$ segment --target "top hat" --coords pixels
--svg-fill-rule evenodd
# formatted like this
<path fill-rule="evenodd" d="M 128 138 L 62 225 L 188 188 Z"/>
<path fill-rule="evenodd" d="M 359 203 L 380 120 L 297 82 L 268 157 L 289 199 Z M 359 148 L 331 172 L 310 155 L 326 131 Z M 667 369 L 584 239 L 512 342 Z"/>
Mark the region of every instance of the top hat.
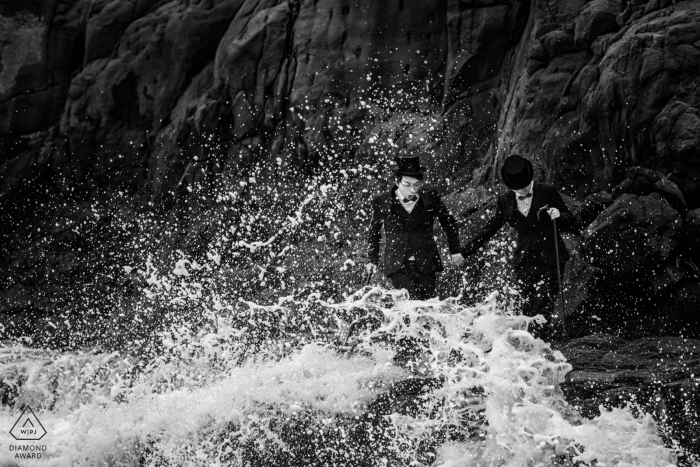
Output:
<path fill-rule="evenodd" d="M 533 167 L 530 161 L 518 155 L 510 155 L 504 162 L 501 172 L 501 176 L 506 186 L 512 190 L 519 190 L 527 187 L 533 179 Z"/>
<path fill-rule="evenodd" d="M 419 156 L 415 155 L 407 155 L 403 156 L 401 155 L 394 158 L 397 165 L 396 174 L 398 177 L 403 176 L 408 176 L 413 177 L 418 176 L 422 176 L 427 168 L 420 166 Z"/>

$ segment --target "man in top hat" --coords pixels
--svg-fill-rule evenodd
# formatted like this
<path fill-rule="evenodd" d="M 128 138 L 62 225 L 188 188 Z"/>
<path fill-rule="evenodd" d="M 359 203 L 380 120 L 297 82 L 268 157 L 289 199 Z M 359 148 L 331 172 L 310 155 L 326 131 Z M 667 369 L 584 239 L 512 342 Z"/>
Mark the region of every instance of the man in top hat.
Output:
<path fill-rule="evenodd" d="M 396 183 L 389 191 L 376 196 L 372 203 L 373 212 L 368 234 L 370 269 L 376 270 L 379 257 L 382 224 L 386 235 L 383 271 L 392 282 L 394 287 L 407 289 L 412 299 L 424 300 L 435 297 L 436 273 L 444 269 L 433 234 L 434 219 L 437 217 L 447 236 L 452 261 L 459 266 L 465 262 L 461 252 L 458 229 L 455 219 L 447 210 L 436 190 L 422 187 L 425 168 L 420 166 L 419 157 L 415 155 L 397 158 Z"/>
<path fill-rule="evenodd" d="M 498 197 L 496 213 L 464 248 L 465 255 L 471 255 L 492 238 L 506 222 L 518 232 L 517 242 L 512 261 L 515 272 L 515 279 L 521 289 L 524 300 L 523 313 L 529 316 L 544 315 L 548 322 L 544 327 L 536 326 L 533 332 L 539 337 L 547 339 L 556 336 L 556 331 L 551 324 L 552 310 L 558 293 L 559 271 L 564 271 L 564 266 L 569 257 L 562 239 L 557 230 L 556 240 L 558 247 L 559 269 L 557 263 L 553 223 L 556 218 L 558 226 L 565 230 L 573 228 L 574 218 L 554 186 L 542 183 L 535 183 L 533 179 L 533 167 L 529 160 L 517 155 L 512 155 L 505 160 L 501 173 L 504 184 L 509 188 L 509 192 Z"/>

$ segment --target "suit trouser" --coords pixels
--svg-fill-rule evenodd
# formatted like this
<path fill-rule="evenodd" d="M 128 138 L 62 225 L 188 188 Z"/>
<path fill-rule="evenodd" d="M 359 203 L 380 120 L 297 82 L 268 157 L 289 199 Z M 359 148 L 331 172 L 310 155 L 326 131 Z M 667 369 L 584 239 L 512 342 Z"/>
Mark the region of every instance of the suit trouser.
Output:
<path fill-rule="evenodd" d="M 395 289 L 404 289 L 408 290 L 410 298 L 416 300 L 426 300 L 435 297 L 436 281 L 436 273 L 424 273 L 418 270 L 414 261 L 406 260 L 399 270 L 387 276 L 391 281 Z"/>
<path fill-rule="evenodd" d="M 426 300 L 435 297 L 436 281 L 436 273 L 424 273 L 418 270 L 414 261 L 406 260 L 399 270 L 387 276 L 392 282 L 393 287 L 397 289 L 405 289 L 409 292 L 409 297 L 414 300 Z M 396 344 L 396 353 L 394 360 L 398 365 L 404 367 L 419 358 L 428 346 L 428 341 L 410 336 L 399 338 Z M 404 317 L 405 324 L 409 324 L 408 317 Z"/>
<path fill-rule="evenodd" d="M 546 325 L 533 324 L 531 328 L 532 334 L 547 341 L 555 336 L 558 330 L 552 326 L 552 317 L 553 311 L 559 291 L 557 275 L 557 266 L 544 264 L 523 262 L 515 270 L 515 275 L 517 286 L 520 290 L 523 298 L 522 313 L 527 316 L 543 315 L 547 321 Z M 564 272 L 564 264 L 561 264 L 561 271 Z"/>

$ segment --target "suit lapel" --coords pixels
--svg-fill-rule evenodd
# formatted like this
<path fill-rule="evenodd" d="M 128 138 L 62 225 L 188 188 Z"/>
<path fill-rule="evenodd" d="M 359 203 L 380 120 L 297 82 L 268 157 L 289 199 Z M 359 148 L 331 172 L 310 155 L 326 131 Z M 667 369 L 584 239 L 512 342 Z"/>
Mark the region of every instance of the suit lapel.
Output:
<path fill-rule="evenodd" d="M 420 209 L 419 203 L 422 203 L 422 209 L 417 217 L 412 217 L 410 213 L 408 213 L 397 198 L 395 193 L 398 187 L 395 186 L 388 192 L 386 200 L 389 213 L 399 218 L 403 222 L 408 222 L 407 226 L 409 231 L 419 224 L 430 208 L 433 208 L 434 204 L 430 196 L 425 193 L 421 193 L 419 201 L 413 209 Z"/>
<path fill-rule="evenodd" d="M 514 192 L 509 190 L 505 212 L 504 211 L 505 218 L 515 218 L 516 201 L 515 196 L 516 196 Z"/>
<path fill-rule="evenodd" d="M 395 192 L 397 188 L 395 185 L 387 194 L 385 200 L 388 214 L 396 216 L 400 218 L 401 216 L 401 210 L 403 209 L 399 201 L 396 196 Z"/>
<path fill-rule="evenodd" d="M 407 231 L 411 231 L 419 224 L 420 220 L 425 212 L 425 205 L 422 195 L 416 204 L 413 209 L 411 213 L 406 212 L 407 216 L 406 222 L 405 226 Z"/>
<path fill-rule="evenodd" d="M 505 213 L 506 217 L 512 219 L 513 225 L 516 229 L 525 231 L 529 231 L 531 227 L 529 224 L 529 216 L 533 211 L 534 203 L 531 207 L 530 211 L 528 212 L 528 216 L 523 216 L 517 209 L 516 192 L 510 191 L 508 202 Z M 533 204 L 534 202 L 534 194 L 533 192 Z"/>
<path fill-rule="evenodd" d="M 432 206 L 432 201 L 431 201 L 429 196 L 424 193 L 421 193 L 419 203 L 421 200 L 423 204 L 423 208 L 418 217 L 416 220 L 416 225 L 420 220 L 428 211 Z"/>
<path fill-rule="evenodd" d="M 421 203 L 425 206 L 424 196 L 421 194 L 419 201 L 414 207 L 414 208 L 410 214 L 403 206 L 397 197 L 396 194 L 397 187 L 395 185 L 387 195 L 387 199 L 386 201 L 389 207 L 389 213 L 397 218 L 399 223 L 400 221 L 406 230 L 410 230 L 415 226 L 419 219 L 423 216 L 425 209 L 418 211 L 421 207 Z"/>
<path fill-rule="evenodd" d="M 542 205 L 542 197 L 539 183 L 535 183 L 533 187 L 533 196 L 531 206 L 527 217 L 532 223 L 536 222 L 537 218 L 537 214 Z"/>

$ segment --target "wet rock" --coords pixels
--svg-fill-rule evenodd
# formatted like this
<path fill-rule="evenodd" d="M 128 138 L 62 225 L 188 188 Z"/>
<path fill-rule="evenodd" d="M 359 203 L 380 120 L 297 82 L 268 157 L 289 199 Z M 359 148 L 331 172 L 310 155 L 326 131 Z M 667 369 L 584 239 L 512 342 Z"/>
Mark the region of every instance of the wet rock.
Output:
<path fill-rule="evenodd" d="M 599 192 L 587 196 L 582 204 L 581 208 L 575 216 L 577 224 L 581 229 L 585 229 L 588 225 L 596 219 L 599 214 L 613 204 L 614 196 L 606 192 Z"/>
<path fill-rule="evenodd" d="M 573 367 L 562 387 L 568 402 L 574 405 L 584 416 L 591 417 L 599 414 L 599 407 L 622 407 L 629 403 L 638 404 L 648 413 L 654 414 L 655 418 L 665 432 L 680 443 L 686 452 L 680 459 L 685 465 L 691 465 L 700 454 L 700 366 L 700 340 L 676 337 L 649 338 L 627 341 L 608 334 L 598 334 L 572 340 L 558 348 Z"/>
<path fill-rule="evenodd" d="M 682 222 L 681 217 L 657 192 L 647 196 L 640 196 L 629 194 L 622 195 L 591 224 L 583 232 L 583 249 L 588 262 L 593 266 L 601 268 L 613 278 L 623 279 L 640 263 L 651 260 L 658 261 L 668 259 L 672 249 L 678 245 L 678 239 L 681 233 Z"/>
<path fill-rule="evenodd" d="M 621 11 L 623 3 L 619 0 L 594 0 L 586 5 L 575 21 L 575 42 L 578 47 L 588 47 L 600 36 L 618 31 L 620 28 L 616 20 L 617 16 Z"/>
<path fill-rule="evenodd" d="M 478 83 L 486 83 L 498 76 L 505 60 L 510 55 L 512 46 L 518 41 L 527 24 L 530 7 L 529 3 L 520 1 L 504 2 L 499 1 L 473 8 L 464 8 L 448 2 L 447 18 L 448 38 L 448 48 L 445 87 L 445 101 L 451 105 L 455 98 Z"/>
<path fill-rule="evenodd" d="M 656 153 L 662 158 L 669 162 L 673 159 L 680 158 L 686 158 L 697 159 L 700 149 L 700 137 L 697 133 L 697 129 L 700 124 L 700 110 L 697 102 L 685 102 L 674 99 L 667 103 L 653 121 L 653 137 Z M 674 50 L 688 54 L 678 63 L 678 67 L 693 66 L 700 63 L 700 53 L 695 46 L 691 47 L 678 44 Z M 693 40 L 694 36 L 687 40 Z"/>
<path fill-rule="evenodd" d="M 564 278 L 564 296 L 567 325 L 573 336 L 581 336 L 591 332 L 617 332 L 628 337 L 670 335 L 697 336 L 692 330 L 695 318 L 684 311 L 671 309 L 671 297 L 679 298 L 679 288 L 696 278 L 694 264 L 686 246 L 688 239 L 679 214 L 657 192 L 647 196 L 624 194 L 600 214 L 583 232 L 580 251 L 575 250 L 567 266 Z M 584 203 L 583 212 L 589 209 L 591 213 L 604 207 L 596 202 L 610 203 L 611 195 L 601 194 Z"/>
<path fill-rule="evenodd" d="M 685 215 L 686 207 L 686 203 L 683 195 L 677 185 L 659 172 L 651 169 L 640 167 L 631 167 L 627 171 L 625 180 L 619 185 L 612 190 L 612 196 L 616 198 L 623 193 L 633 194 L 639 196 L 645 196 L 654 193 L 658 193 L 677 211 L 682 215 Z"/>
<path fill-rule="evenodd" d="M 214 59 L 216 48 L 233 18 L 243 2 L 238 0 L 213 3 L 189 4 L 170 2 L 152 11 L 142 2 L 129 11 L 126 5 L 116 5 L 127 10 L 124 15 L 135 18 L 138 9 L 151 12 L 130 23 L 121 35 L 112 56 L 92 61 L 73 81 L 65 113 L 61 122 L 61 130 L 66 136 L 73 170 L 72 183 L 83 184 L 93 188 L 122 186 L 135 188 L 148 185 L 147 169 L 150 155 L 159 151 L 150 149 L 154 144 L 155 135 L 168 120 L 180 97 L 195 76 L 199 73 Z M 98 49 L 91 49 L 86 52 L 101 57 L 105 53 Z M 175 178 L 169 170 L 159 176 Z M 95 18 L 94 27 L 108 26 L 98 24 L 101 16 Z M 173 170 L 179 170 L 177 164 L 173 164 Z M 120 23 L 115 35 L 124 25 Z M 121 17 L 110 17 L 115 22 Z"/>
<path fill-rule="evenodd" d="M 486 214 L 490 214 L 495 206 L 496 199 L 499 192 L 483 187 L 461 189 L 445 196 L 443 200 L 449 211 L 457 218 L 466 218 L 475 213 L 481 209 L 490 209 Z"/>
<path fill-rule="evenodd" d="M 544 47 L 541 41 L 535 41 L 532 46 L 530 50 L 530 58 L 539 62 L 547 62 L 549 59 L 549 55 L 547 51 Z"/>
<path fill-rule="evenodd" d="M 684 222 L 685 234 L 683 241 L 687 253 L 693 256 L 696 260 L 700 254 L 700 208 L 687 212 Z"/>
<path fill-rule="evenodd" d="M 21 4 L 2 5 L 0 12 L 0 64 L 0 137 L 25 135 L 47 129 L 60 118 L 72 76 L 82 63 L 81 50 L 82 32 L 85 26 L 84 15 L 91 3 L 87 1 L 76 1 L 52 0 L 44 2 L 25 2 Z"/>
<path fill-rule="evenodd" d="M 605 334 L 594 334 L 569 341 L 560 348 L 567 350 L 564 354 L 569 362 L 574 366 L 574 371 L 599 371 L 607 368 L 599 361 L 603 356 L 615 351 L 626 344 L 626 340 L 617 336 Z"/>
<path fill-rule="evenodd" d="M 101 58 L 109 57 L 120 40 L 124 32 L 131 23 L 145 14 L 150 10 L 167 2 L 167 0 L 150 0 L 106 1 L 93 2 L 89 12 L 89 17 L 85 31 L 85 42 L 84 63 L 88 63 Z"/>
<path fill-rule="evenodd" d="M 582 303 L 589 297 L 589 285 L 594 278 L 602 273 L 601 269 L 590 265 L 581 254 L 579 248 L 571 257 L 566 266 L 562 283 L 564 300 L 564 314 L 567 318 L 567 331 L 573 336 L 579 336 L 587 334 L 590 330 L 585 322 L 583 324 L 578 322 L 581 320 L 579 308 Z M 561 306 L 558 298 L 557 307 Z"/>
<path fill-rule="evenodd" d="M 700 278 L 696 275 L 688 277 L 675 287 L 667 291 L 655 306 L 655 313 L 650 316 L 650 327 L 655 327 L 660 335 L 680 335 L 695 338 L 700 337 L 700 301 Z"/>
<path fill-rule="evenodd" d="M 622 191 L 644 196 L 658 192 L 682 215 L 683 196 L 689 209 L 698 208 L 698 97 L 689 90 L 698 76 L 700 5 L 697 1 L 625 2 L 624 12 L 615 0 L 574 0 L 533 4 L 523 1 L 362 3 L 349 6 L 337 0 L 306 2 L 267 0 L 226 0 L 215 2 L 183 2 L 175 0 L 55 1 L 0 7 L 3 36 L 0 106 L 0 196 L 8 206 L 27 193 L 21 189 L 33 176 L 62 191 L 87 198 L 100 189 L 142 191 L 167 205 L 175 195 L 197 186 L 212 187 L 224 177 L 244 177 L 248 166 L 277 161 L 312 172 L 330 148 L 347 161 L 382 161 L 386 155 L 372 138 L 378 134 L 426 140 L 433 155 L 431 176 L 446 188 L 498 183 L 499 162 L 513 151 L 533 158 L 537 179 L 559 184 L 580 198 L 615 186 L 628 166 L 644 166 L 677 179 L 681 197 L 659 177 L 640 176 Z M 584 228 L 609 201 L 595 198 L 584 204 L 578 216 Z M 634 249 L 626 267 L 665 258 L 666 247 L 650 247 L 664 254 L 640 252 Z M 374 91 L 389 92 L 394 99 L 388 109 L 361 102 Z M 69 275 L 76 264 L 67 256 L 55 252 L 60 269 Z M 590 266 L 606 273 L 633 275 L 613 268 L 602 258 Z M 645 232 L 663 244 L 676 245 L 658 230 Z M 273 175 L 261 183 L 277 183 Z M 583 262 L 572 270 L 585 271 Z"/>
<path fill-rule="evenodd" d="M 662 14 L 651 14 L 641 18 L 631 26 L 615 44 L 611 45 L 600 63 L 601 72 L 600 83 L 590 95 L 586 111 L 592 118 L 599 119 L 599 133 L 603 150 L 613 150 L 608 144 L 609 138 L 621 137 L 624 132 L 634 147 L 650 147 L 656 141 L 677 142 L 656 147 L 649 155 L 637 160 L 639 165 L 646 165 L 664 172 L 673 170 L 682 165 L 691 173 L 697 175 L 697 171 L 690 162 L 697 156 L 697 146 L 685 130 L 687 118 L 692 121 L 697 102 L 694 98 L 686 99 L 675 97 L 682 95 L 684 76 L 692 74 L 700 55 L 693 45 L 700 37 L 697 26 L 699 5 L 695 2 L 670 6 Z M 623 101 L 631 94 L 638 95 L 641 91 L 647 97 L 639 102 L 634 115 L 623 116 L 621 106 L 613 101 L 614 96 L 622 97 Z M 641 43 L 648 43 L 649 47 L 629 55 L 624 51 Z M 635 160 L 629 146 L 620 156 L 624 162 Z M 630 128 L 614 128 L 610 118 L 623 122 Z M 662 33 L 664 42 L 653 39 L 655 33 Z M 616 68 L 624 62 L 623 69 Z M 685 120 L 677 120 L 682 114 Z M 655 157 L 652 165 L 650 157 Z"/>
<path fill-rule="evenodd" d="M 140 295 L 144 283 L 135 272 L 127 273 L 122 266 L 136 265 L 147 248 L 141 244 L 136 255 L 130 252 L 132 245 L 131 241 L 139 235 L 143 221 L 149 217 L 143 210 L 139 213 L 115 203 L 113 198 L 103 205 L 97 201 L 78 203 L 69 206 L 66 198 L 59 204 L 54 193 L 45 197 L 33 215 L 22 219 L 11 219 L 15 235 L 9 236 L 0 251 L 0 260 L 7 266 L 0 270 L 0 308 L 4 311 L 0 320 L 0 331 L 7 336 L 28 338 L 28 343 L 36 346 L 72 348 L 81 347 L 89 340 L 93 345 L 95 339 L 107 346 L 115 344 L 132 331 L 138 330 L 128 313 L 112 313 L 107 310 L 113 305 L 131 303 L 134 297 Z M 113 333 L 115 326 L 123 326 L 121 331 Z M 146 233 L 145 237 L 156 238 Z"/>
<path fill-rule="evenodd" d="M 541 39 L 545 35 L 553 31 L 560 29 L 563 25 L 560 23 L 555 23 L 545 23 L 538 26 L 535 31 L 534 35 L 535 39 Z M 541 41 L 537 41 L 532 44 L 533 48 L 541 47 Z"/>
<path fill-rule="evenodd" d="M 241 0 L 188 4 L 174 0 L 78 1 L 63 18 L 64 2 L 48 2 L 34 29 L 12 23 L 13 34 L 38 36 L 71 27 L 60 50 L 72 50 L 76 59 L 60 56 L 32 59 L 44 49 L 39 42 L 22 60 L 29 66 L 42 60 L 69 67 L 69 75 L 81 72 L 60 82 L 64 89 L 53 106 L 57 113 L 45 113 L 46 100 L 24 95 L 24 106 L 40 110 L 41 123 L 25 116 L 18 118 L 15 103 L 4 107 L 7 123 L 21 134 L 61 123 L 59 132 L 46 136 L 50 150 L 35 146 L 32 151 L 42 153 L 42 164 L 64 177 L 67 184 L 91 192 L 100 187 L 128 186 L 134 190 L 146 188 L 158 196 L 180 183 L 212 182 L 222 163 L 229 168 L 270 151 L 296 163 L 314 163 L 330 141 L 352 155 L 363 139 L 360 135 L 339 144 L 347 135 L 337 129 L 338 120 L 358 133 L 368 124 L 357 101 L 365 90 L 396 85 L 409 91 L 397 109 L 425 112 L 434 96 L 445 94 L 447 124 L 456 130 L 439 153 L 451 160 L 439 170 L 451 173 L 466 159 L 461 148 L 479 147 L 494 131 L 500 105 L 496 96 L 501 66 L 525 28 L 530 13 L 527 2 L 498 2 L 464 10 L 443 2 L 435 4 L 398 4 L 379 8 L 368 3 L 350 6 L 334 0 L 317 3 Z M 35 160 L 30 159 L 7 166 L 2 184 L 14 178 L 26 178 Z M 193 153 L 208 152 L 211 159 L 186 170 Z M 214 154 L 202 148 L 213 140 L 223 141 Z M 39 70 L 32 76 L 40 80 L 48 74 Z M 198 181 L 196 174 L 215 172 Z M 486 83 L 476 94 L 471 87 Z M 472 96 L 466 100 L 458 96 L 466 92 Z M 217 55 L 213 78 L 211 64 Z M 477 122 L 475 133 L 469 122 Z"/>
<path fill-rule="evenodd" d="M 266 7 L 248 12 L 252 19 L 243 14 L 236 17 L 229 26 L 217 51 L 215 78 L 226 82 L 232 100 L 235 101 L 240 92 L 247 94 L 244 105 L 252 110 L 252 122 L 246 122 L 248 115 L 242 114 L 243 119 L 241 123 L 264 124 L 266 119 L 280 120 L 281 116 L 281 95 L 266 95 L 265 89 L 271 87 L 277 91 L 287 78 L 284 74 L 286 67 L 280 68 L 280 64 L 284 63 L 290 24 L 294 17 L 289 5 L 285 3 L 277 5 L 270 1 Z M 247 56 L 257 57 L 250 61 Z"/>
<path fill-rule="evenodd" d="M 638 4 L 625 2 L 624 23 L 616 26 L 612 20 L 619 3 L 601 0 L 584 4 L 566 3 L 569 13 L 566 19 L 576 25 L 574 41 L 564 30 L 549 30 L 533 41 L 542 41 L 551 61 L 542 67 L 543 55 L 537 45 L 529 47 L 528 61 L 522 60 L 522 69 L 527 71 L 527 76 L 510 84 L 508 106 L 502 111 L 503 135 L 488 163 L 495 166 L 510 153 L 515 152 L 531 155 L 545 179 L 558 185 L 573 185 L 582 198 L 592 192 L 607 190 L 618 183 L 621 171 L 631 166 L 647 167 L 665 174 L 677 172 L 695 184 L 699 174 L 697 134 L 691 130 L 696 127 L 700 102 L 694 94 L 685 92 L 686 82 L 692 82 L 697 74 L 700 55 L 695 44 L 700 40 L 700 2 L 656 2 L 645 11 L 648 2 Z M 554 13 L 537 9 L 535 26 L 549 24 Z M 496 169 L 484 179 L 497 183 L 498 174 Z M 552 50 L 559 54 L 553 58 Z"/>
<path fill-rule="evenodd" d="M 214 180 L 217 168 L 271 151 L 290 159 L 317 159 L 322 148 L 339 139 L 331 122 L 345 119 L 360 134 L 367 124 L 355 100 L 377 82 L 386 89 L 395 84 L 445 106 L 446 124 L 455 131 L 435 158 L 450 161 L 438 170 L 448 173 L 464 169 L 464 181 L 495 181 L 498 170 L 486 170 L 494 156 L 483 149 L 501 126 L 507 136 L 497 143 L 497 161 L 505 154 L 505 143 L 537 158 L 536 165 L 548 181 L 571 180 L 581 195 L 612 182 L 619 167 L 655 161 L 658 169 L 683 169 L 696 155 L 697 102 L 681 92 L 686 74 L 691 78 L 697 69 L 694 31 L 696 3 L 659 1 L 626 5 L 628 30 L 612 35 L 620 3 L 613 0 L 569 0 L 546 6 L 517 1 L 478 3 L 478 7 L 452 4 L 396 4 L 383 9 L 362 5 L 355 9 L 331 0 L 319 3 L 238 0 L 187 5 L 172 0 L 108 1 L 94 2 L 50 2 L 32 14 L 37 26 L 15 23 L 18 15 L 5 14 L 18 36 L 51 34 L 56 47 L 44 58 L 41 40 L 24 42 L 29 49 L 5 71 L 13 75 L 14 86 L 30 86 L 37 94 L 20 96 L 5 106 L 8 124 L 22 134 L 62 121 L 61 131 L 46 137 L 51 148 L 43 154 L 44 162 L 71 182 L 93 181 L 88 186 L 128 184 L 160 194 L 183 180 L 193 184 L 200 168 L 215 172 L 204 181 Z M 201 152 L 210 131 L 223 142 L 214 157 L 185 173 L 190 153 Z M 22 179 L 35 161 L 8 166 L 8 171 Z M 418 98 L 396 103 L 398 109 L 426 111 Z M 52 98 L 41 89 L 46 76 L 58 77 Z M 351 156 L 364 139 L 358 135 L 342 146 Z M 589 46 L 607 37 L 594 62 Z M 213 79 L 208 68 L 219 50 Z M 624 152 L 622 159 L 607 157 L 619 148 Z M 35 113 L 50 101 L 53 111 Z M 71 87 L 69 106 L 63 111 L 69 83 Z M 623 114 L 618 102 L 636 110 Z M 514 80 L 526 67 L 530 77 Z M 61 69 L 45 71 L 46 62 Z M 25 80 L 14 77 L 21 67 Z M 526 31 L 525 48 L 518 45 Z M 650 149 L 662 156 L 653 160 Z M 632 47 L 647 41 L 650 47 Z M 462 160 L 476 161 L 467 168 Z"/>
<path fill-rule="evenodd" d="M 700 208 L 700 185 L 690 177 L 682 173 L 671 173 L 668 178 L 671 181 L 677 185 L 687 203 L 687 209 L 692 210 Z"/>
<path fill-rule="evenodd" d="M 662 192 L 672 199 L 681 200 L 674 185 L 657 172 L 632 169 L 631 174 L 642 174 L 629 177 L 613 191 L 618 194 L 624 190 L 636 192 L 657 192 L 656 207 L 666 206 L 669 224 L 656 233 L 646 230 L 658 222 L 663 223 L 663 215 L 654 220 L 639 212 L 635 220 L 633 205 L 639 202 L 631 198 L 607 209 L 613 199 L 612 195 L 602 192 L 588 197 L 577 217 L 582 224 L 595 213 L 600 212 L 598 218 L 586 228 L 582 240 L 583 252 L 575 251 L 567 267 L 564 279 L 564 293 L 566 314 L 575 335 L 579 336 L 593 329 L 616 329 L 623 332 L 638 330 L 630 336 L 651 335 L 670 335 L 697 336 L 697 319 L 691 311 L 694 301 L 694 285 L 700 276 L 698 268 L 700 245 L 695 212 L 690 210 L 680 227 L 676 216 L 658 192 Z M 594 231 L 607 223 L 609 232 L 596 239 Z M 642 254 L 649 238 L 653 238 L 654 247 Z M 625 213 L 615 213 L 617 209 L 626 205 L 633 211 Z M 669 242 L 662 248 L 664 236 Z M 602 246 L 603 242 L 610 246 L 606 251 Z M 674 300 L 679 300 L 679 306 L 674 308 Z M 615 309 L 615 314 L 604 311 Z M 640 229 L 639 222 L 647 227 Z M 638 248 L 630 248 L 635 243 Z M 602 241 L 608 235 L 608 241 Z"/>
<path fill-rule="evenodd" d="M 541 39 L 542 45 L 549 57 L 553 58 L 559 55 L 570 53 L 577 50 L 574 40 L 574 32 L 563 29 L 559 29 L 544 35 Z"/>

